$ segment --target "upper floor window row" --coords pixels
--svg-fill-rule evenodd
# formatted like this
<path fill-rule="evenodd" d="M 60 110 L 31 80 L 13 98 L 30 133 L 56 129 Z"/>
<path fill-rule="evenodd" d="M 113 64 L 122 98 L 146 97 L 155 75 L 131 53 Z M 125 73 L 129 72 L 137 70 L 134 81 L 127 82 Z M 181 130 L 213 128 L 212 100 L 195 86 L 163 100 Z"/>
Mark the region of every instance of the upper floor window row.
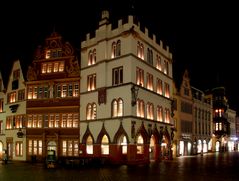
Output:
<path fill-rule="evenodd" d="M 64 62 L 62 61 L 60 62 L 54 62 L 42 63 L 41 72 L 42 74 L 51 73 L 63 72 L 64 70 Z"/>
<path fill-rule="evenodd" d="M 74 97 L 78 97 L 79 95 L 79 83 L 61 83 L 63 84 L 58 84 L 56 85 L 51 87 L 47 85 L 29 86 L 27 90 L 28 99 L 38 99 L 51 98 L 55 98 Z"/>
<path fill-rule="evenodd" d="M 62 57 L 62 50 L 60 49 L 55 49 L 51 50 L 46 50 L 45 58 L 48 59 L 53 58 Z"/>
<path fill-rule="evenodd" d="M 96 62 L 96 49 L 92 50 L 90 50 L 88 56 L 88 65 L 94 65 Z"/>
<path fill-rule="evenodd" d="M 113 42 L 112 44 L 112 48 L 111 57 L 113 58 L 117 57 L 121 55 L 121 42 L 119 39 L 117 42 Z"/>
<path fill-rule="evenodd" d="M 170 97 L 170 85 L 168 83 L 164 82 L 164 86 L 163 87 L 163 83 L 161 79 L 157 78 L 156 81 L 156 92 L 159 94 L 164 96 L 168 98 Z M 136 69 L 136 84 L 140 86 L 144 87 L 144 70 L 138 67 Z M 149 73 L 147 73 L 146 81 L 146 88 L 149 90 L 154 91 L 154 82 L 153 75 Z M 164 87 L 164 92 L 163 90 Z"/>
<path fill-rule="evenodd" d="M 14 91 L 7 94 L 7 103 L 13 103 L 17 101 L 21 101 L 25 100 L 25 91 L 23 88 L 22 90 Z"/>

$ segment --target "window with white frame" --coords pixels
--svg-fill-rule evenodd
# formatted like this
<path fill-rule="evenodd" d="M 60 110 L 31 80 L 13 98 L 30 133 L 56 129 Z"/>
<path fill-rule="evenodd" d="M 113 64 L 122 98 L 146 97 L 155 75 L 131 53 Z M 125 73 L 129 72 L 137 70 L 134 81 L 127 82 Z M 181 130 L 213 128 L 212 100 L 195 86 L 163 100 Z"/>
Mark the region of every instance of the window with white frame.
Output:
<path fill-rule="evenodd" d="M 113 42 L 112 45 L 112 52 L 111 57 L 113 58 L 117 57 L 121 55 L 121 42 L 119 39 L 117 42 Z"/>
<path fill-rule="evenodd" d="M 113 81 L 112 85 L 118 85 L 123 83 L 123 67 L 116 67 L 118 68 L 114 68 L 113 71 L 113 77 L 112 81 Z"/>

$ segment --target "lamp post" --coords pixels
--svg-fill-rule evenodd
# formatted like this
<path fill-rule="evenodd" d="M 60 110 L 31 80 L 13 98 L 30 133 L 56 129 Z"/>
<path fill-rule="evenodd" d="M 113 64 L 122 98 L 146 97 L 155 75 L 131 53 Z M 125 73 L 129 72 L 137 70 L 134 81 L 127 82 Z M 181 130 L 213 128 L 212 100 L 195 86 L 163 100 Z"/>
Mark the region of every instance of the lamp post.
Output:
<path fill-rule="evenodd" d="M 132 106 L 135 106 L 137 101 L 138 94 L 139 88 L 134 85 L 131 87 L 132 100 L 131 103 Z"/>

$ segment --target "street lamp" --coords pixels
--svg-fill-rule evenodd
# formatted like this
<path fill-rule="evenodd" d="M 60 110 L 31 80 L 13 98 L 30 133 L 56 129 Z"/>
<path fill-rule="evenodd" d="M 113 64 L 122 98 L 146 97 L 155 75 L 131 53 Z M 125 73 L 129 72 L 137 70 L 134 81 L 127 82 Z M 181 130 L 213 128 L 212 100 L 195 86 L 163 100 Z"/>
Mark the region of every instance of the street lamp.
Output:
<path fill-rule="evenodd" d="M 134 85 L 131 87 L 132 98 L 131 105 L 134 106 L 136 105 L 138 94 L 139 88 Z"/>

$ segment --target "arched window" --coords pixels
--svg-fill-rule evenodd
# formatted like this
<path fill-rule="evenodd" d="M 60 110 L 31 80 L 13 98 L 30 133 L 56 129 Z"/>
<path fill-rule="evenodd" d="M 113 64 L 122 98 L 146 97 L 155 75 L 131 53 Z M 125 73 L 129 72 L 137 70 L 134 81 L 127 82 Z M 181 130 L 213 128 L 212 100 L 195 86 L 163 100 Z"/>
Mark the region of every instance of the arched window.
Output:
<path fill-rule="evenodd" d="M 93 154 L 93 140 L 91 136 L 89 135 L 86 141 L 86 153 L 89 154 Z"/>
<path fill-rule="evenodd" d="M 86 118 L 87 120 L 91 120 L 96 119 L 96 104 L 94 103 L 90 104 L 90 103 L 87 105 L 86 116 L 87 114 Z"/>
<path fill-rule="evenodd" d="M 88 65 L 92 65 L 92 61 L 93 55 L 92 51 L 90 49 L 88 56 Z"/>
<path fill-rule="evenodd" d="M 137 115 L 138 117 L 142 117 L 143 118 L 145 114 L 145 108 L 144 101 L 139 99 L 137 101 Z"/>
<path fill-rule="evenodd" d="M 137 56 L 142 59 L 144 60 L 144 47 L 142 43 L 138 42 L 137 45 Z"/>
<path fill-rule="evenodd" d="M 159 55 L 156 55 L 156 68 L 161 71 L 162 71 L 162 67 L 161 58 Z"/>
<path fill-rule="evenodd" d="M 149 119 L 153 120 L 154 118 L 153 114 L 154 114 L 153 108 L 153 104 L 151 103 L 147 103 L 147 119 Z"/>
<path fill-rule="evenodd" d="M 118 117 L 123 116 L 123 101 L 120 97 L 117 101 L 115 98 L 112 102 L 112 117 Z"/>
<path fill-rule="evenodd" d="M 109 140 L 107 136 L 108 135 L 104 135 L 102 138 L 101 145 L 101 154 L 106 155 L 110 154 L 109 153 Z"/>
<path fill-rule="evenodd" d="M 120 144 L 122 148 L 122 154 L 127 154 L 127 140 L 126 136 L 122 136 L 120 140 Z"/>
<path fill-rule="evenodd" d="M 163 122 L 163 110 L 162 106 L 157 106 L 157 121 Z"/>
<path fill-rule="evenodd" d="M 96 63 L 96 49 L 92 50 L 94 51 L 90 50 L 89 52 L 88 57 L 88 65 L 92 65 Z"/>
<path fill-rule="evenodd" d="M 116 57 L 117 57 L 121 55 L 121 42 L 122 41 L 118 40 L 116 46 Z"/>
<path fill-rule="evenodd" d="M 111 57 L 114 58 L 116 57 L 116 43 L 114 41 L 112 44 L 112 48 Z"/>
<path fill-rule="evenodd" d="M 143 150 L 144 152 L 143 147 L 144 141 L 142 136 L 140 134 L 137 138 L 137 154 L 143 154 Z"/>

